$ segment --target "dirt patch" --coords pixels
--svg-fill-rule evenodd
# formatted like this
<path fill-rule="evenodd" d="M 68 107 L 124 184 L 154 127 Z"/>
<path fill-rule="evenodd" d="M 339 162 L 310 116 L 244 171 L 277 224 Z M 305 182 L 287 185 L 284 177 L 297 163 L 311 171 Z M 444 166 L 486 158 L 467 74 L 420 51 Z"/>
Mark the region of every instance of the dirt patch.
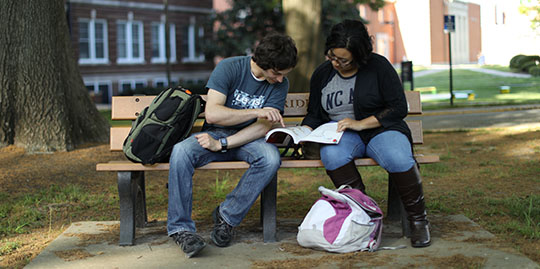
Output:
<path fill-rule="evenodd" d="M 392 255 L 369 252 L 355 252 L 353 253 L 324 255 L 318 258 L 313 258 L 305 259 L 299 258 L 282 260 L 262 261 L 254 261 L 252 265 L 253 268 L 316 268 L 322 265 L 327 266 L 329 262 L 333 263 L 338 268 L 360 268 L 360 264 L 363 267 L 374 267 L 386 265 L 392 262 L 393 258 Z"/>
<path fill-rule="evenodd" d="M 70 249 L 72 250 L 59 251 L 55 251 L 54 254 L 59 257 L 65 260 L 65 261 L 69 261 L 80 260 L 95 256 L 96 255 L 91 254 L 84 249 Z"/>
<path fill-rule="evenodd" d="M 88 233 L 74 233 L 76 234 L 68 233 L 63 234 L 69 237 L 75 237 L 79 238 L 80 242 L 76 244 L 79 247 L 84 247 L 95 244 L 107 243 L 110 244 L 118 244 L 119 234 L 120 225 L 118 224 L 109 225 L 97 224 L 103 227 L 98 230 L 103 231 L 103 233 L 90 234 Z"/>
<path fill-rule="evenodd" d="M 291 253 L 295 255 L 300 256 L 310 255 L 314 253 L 315 251 L 311 249 L 303 247 L 297 244 L 289 243 L 281 243 L 279 249 L 286 252 Z"/>
<path fill-rule="evenodd" d="M 472 232 L 477 231 L 482 229 L 481 227 L 473 224 L 474 223 L 463 221 L 452 221 L 449 219 L 444 217 L 442 218 L 438 218 L 431 221 L 432 230 L 433 236 L 445 238 L 450 238 L 464 235 L 464 232 Z"/>
<path fill-rule="evenodd" d="M 433 265 L 434 268 L 460 268 L 458 269 L 465 268 L 482 268 L 486 261 L 486 258 L 481 257 L 477 256 L 469 257 L 462 254 L 457 254 L 449 257 L 435 258 L 430 258 L 430 265 Z M 415 265 L 411 265 L 411 267 L 415 267 Z"/>

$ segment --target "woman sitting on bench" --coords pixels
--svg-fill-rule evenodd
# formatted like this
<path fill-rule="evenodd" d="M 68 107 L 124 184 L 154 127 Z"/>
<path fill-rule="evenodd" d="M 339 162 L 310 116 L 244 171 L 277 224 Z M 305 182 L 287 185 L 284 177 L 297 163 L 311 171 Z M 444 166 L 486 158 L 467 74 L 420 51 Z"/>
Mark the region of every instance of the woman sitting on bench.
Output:
<path fill-rule="evenodd" d="M 326 41 L 325 53 L 327 60 L 316 69 L 311 77 L 308 113 L 301 124 L 314 129 L 324 123 L 331 121 L 338 122 L 338 131 L 345 131 L 338 145 L 326 144 L 320 146 L 320 155 L 327 172 L 336 187 L 346 184 L 365 192 L 365 187 L 354 162 L 354 158 L 371 157 L 389 173 L 389 177 L 395 184 L 408 216 L 411 226 L 411 243 L 413 247 L 425 247 L 430 245 L 431 241 L 420 174 L 416 161 L 413 156 L 411 131 L 403 119 L 407 116 L 407 103 L 402 85 L 396 72 L 387 59 L 380 55 L 372 52 L 372 40 L 364 24 L 360 21 L 346 20 L 333 27 Z"/>

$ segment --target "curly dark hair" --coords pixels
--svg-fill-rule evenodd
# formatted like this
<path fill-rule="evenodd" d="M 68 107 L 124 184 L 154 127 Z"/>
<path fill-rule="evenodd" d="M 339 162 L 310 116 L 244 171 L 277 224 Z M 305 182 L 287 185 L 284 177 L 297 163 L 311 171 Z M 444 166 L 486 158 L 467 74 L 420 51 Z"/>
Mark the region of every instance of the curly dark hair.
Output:
<path fill-rule="evenodd" d="M 284 70 L 295 67 L 297 62 L 297 49 L 295 43 L 291 37 L 277 33 L 272 33 L 264 37 L 256 48 L 252 58 L 257 65 L 264 70 L 272 69 L 279 70 Z"/>
<path fill-rule="evenodd" d="M 344 48 L 351 52 L 352 55 L 355 62 L 359 64 L 365 64 L 369 58 L 373 50 L 372 38 L 369 34 L 367 29 L 363 22 L 356 20 L 345 20 L 333 26 L 329 35 L 326 41 L 324 54 L 327 54 L 330 49 L 339 48 Z"/>

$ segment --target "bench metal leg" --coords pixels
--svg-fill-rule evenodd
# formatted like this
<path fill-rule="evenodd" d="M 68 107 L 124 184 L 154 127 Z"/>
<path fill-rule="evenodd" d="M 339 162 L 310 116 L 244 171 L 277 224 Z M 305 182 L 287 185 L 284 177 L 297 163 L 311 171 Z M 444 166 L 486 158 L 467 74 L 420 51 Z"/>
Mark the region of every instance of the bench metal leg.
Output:
<path fill-rule="evenodd" d="M 266 243 L 273 242 L 277 242 L 276 235 L 276 211 L 277 189 L 277 173 L 272 180 L 265 188 L 261 194 L 261 217 L 263 228 L 263 241 Z"/>
<path fill-rule="evenodd" d="M 119 245 L 124 246 L 129 245 L 133 245 L 135 236 L 135 227 L 145 227 L 147 221 L 145 195 L 145 185 L 144 172 L 140 171 L 136 172 L 118 172 L 118 187 L 120 207 L 120 234 Z"/>
<path fill-rule="evenodd" d="M 404 206 L 401 200 L 396 187 L 392 179 L 389 177 L 388 191 L 387 214 L 387 219 L 390 221 L 401 221 L 402 232 L 402 236 L 410 237 L 410 224 L 407 218 L 407 214 L 405 210 Z"/>

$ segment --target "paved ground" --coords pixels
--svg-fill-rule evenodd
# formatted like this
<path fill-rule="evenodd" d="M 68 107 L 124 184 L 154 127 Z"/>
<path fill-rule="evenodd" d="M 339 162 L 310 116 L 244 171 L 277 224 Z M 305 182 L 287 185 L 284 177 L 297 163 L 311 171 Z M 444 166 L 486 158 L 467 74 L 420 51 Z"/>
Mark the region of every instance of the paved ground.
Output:
<path fill-rule="evenodd" d="M 530 74 L 519 73 L 507 72 L 490 69 L 484 69 L 477 65 L 467 65 L 454 65 L 451 69 L 464 69 L 493 75 L 507 77 L 531 78 Z M 421 77 L 421 76 L 435 73 L 444 71 L 449 69 L 449 65 L 433 65 L 428 69 L 414 72 L 413 76 L 416 77 Z"/>
<path fill-rule="evenodd" d="M 500 106 L 442 110 L 430 111 L 424 111 L 422 116 L 410 117 L 413 119 L 421 119 L 424 130 L 454 130 L 478 128 L 513 127 L 527 128 L 540 126 L 540 104 L 532 105 Z"/>
<path fill-rule="evenodd" d="M 220 248 L 210 244 L 196 257 L 187 259 L 171 239 L 166 236 L 164 223 L 156 223 L 150 227 L 137 230 L 136 246 L 122 247 L 116 245 L 117 232 L 113 232 L 118 226 L 118 222 L 79 222 L 73 224 L 25 268 L 188 268 L 344 268 L 359 267 L 384 268 L 540 268 L 538 264 L 510 249 L 499 246 L 492 240 L 494 236 L 462 215 L 453 216 L 431 216 L 433 243 L 429 248 L 412 248 L 408 239 L 401 237 L 399 223 L 385 223 L 382 246 L 406 246 L 405 248 L 393 250 L 381 250 L 374 253 L 361 252 L 346 254 L 335 254 L 298 247 L 296 241 L 296 230 L 301 220 L 280 220 L 278 224 L 278 243 L 263 243 L 260 228 L 255 224 L 245 224 L 240 227 L 234 244 L 226 248 Z M 210 231 L 201 231 L 202 236 L 209 242 Z"/>

